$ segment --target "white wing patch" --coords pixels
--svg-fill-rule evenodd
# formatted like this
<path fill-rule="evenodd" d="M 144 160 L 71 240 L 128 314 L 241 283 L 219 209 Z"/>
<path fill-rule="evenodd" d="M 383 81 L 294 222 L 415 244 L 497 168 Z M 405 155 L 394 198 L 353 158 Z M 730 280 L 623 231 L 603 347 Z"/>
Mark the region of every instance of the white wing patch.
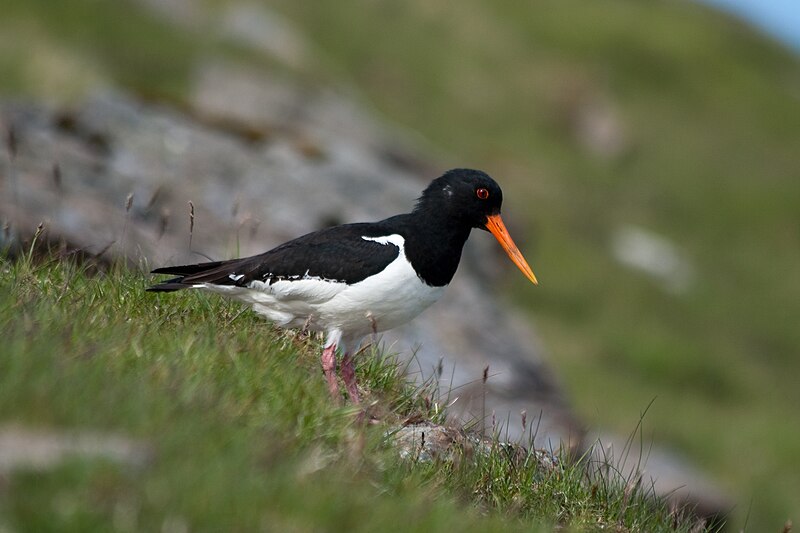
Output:
<path fill-rule="evenodd" d="M 383 245 L 391 244 L 397 246 L 403 253 L 404 242 L 405 242 L 403 237 L 397 234 L 393 234 L 388 236 L 378 237 L 372 237 L 362 236 L 362 239 L 368 241 L 376 242 Z"/>
<path fill-rule="evenodd" d="M 228 275 L 229 279 L 230 279 L 235 282 L 240 280 L 245 277 L 244 276 L 243 274 L 235 274 L 233 273 Z"/>
<path fill-rule="evenodd" d="M 273 284 L 283 281 L 311 280 L 318 281 L 323 281 L 333 283 L 341 283 L 341 281 L 333 279 L 330 279 L 318 276 L 313 276 L 309 274 L 310 270 L 307 269 L 304 274 L 285 275 L 277 276 L 271 273 L 266 273 L 261 276 L 261 282 Z"/>

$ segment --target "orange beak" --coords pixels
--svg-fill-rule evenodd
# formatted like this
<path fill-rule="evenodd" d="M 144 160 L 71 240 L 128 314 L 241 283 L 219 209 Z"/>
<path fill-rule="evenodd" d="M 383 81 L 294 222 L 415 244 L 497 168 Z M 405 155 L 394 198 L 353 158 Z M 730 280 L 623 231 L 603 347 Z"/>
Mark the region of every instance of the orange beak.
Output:
<path fill-rule="evenodd" d="M 499 214 L 488 216 L 485 226 L 495 237 L 499 242 L 510 258 L 532 283 L 538 286 L 538 281 L 527 262 L 513 241 L 506 228 Z"/>

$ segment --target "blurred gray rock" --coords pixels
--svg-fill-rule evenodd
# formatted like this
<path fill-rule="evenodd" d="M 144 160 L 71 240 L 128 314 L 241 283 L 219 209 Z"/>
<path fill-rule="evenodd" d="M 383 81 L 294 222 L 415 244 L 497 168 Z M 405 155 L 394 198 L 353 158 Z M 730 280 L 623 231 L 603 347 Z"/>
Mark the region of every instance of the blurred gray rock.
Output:
<path fill-rule="evenodd" d="M 616 229 L 612 237 L 611 248 L 614 258 L 622 264 L 642 272 L 657 280 L 666 291 L 676 294 L 684 293 L 690 289 L 695 277 L 693 265 L 681 250 L 673 243 L 664 237 L 640 227 L 632 225 L 627 225 Z"/>
<path fill-rule="evenodd" d="M 273 57 L 288 65 L 298 66 L 304 63 L 308 55 L 307 45 L 301 33 L 295 29 L 292 23 L 284 17 L 262 5 L 251 3 L 234 3 L 227 7 L 221 18 L 221 32 L 224 37 L 234 42 L 248 46 Z"/>
<path fill-rule="evenodd" d="M 311 56 L 311 47 L 303 35 L 290 20 L 265 5 L 254 0 L 248 0 L 240 2 L 219 2 L 214 4 L 200 0 L 132 0 L 144 9 L 175 26 L 187 29 L 194 32 L 204 32 L 215 38 L 229 42 L 275 60 L 289 67 L 298 67 L 304 65 Z"/>
<path fill-rule="evenodd" d="M 28 470 L 41 471 L 53 468 L 70 458 L 94 459 L 98 458 L 109 460 L 139 468 L 147 465 L 153 459 L 153 451 L 149 445 L 143 442 L 134 440 L 121 435 L 86 431 L 72 432 L 49 430 L 38 428 L 34 429 L 12 424 L 0 426 L 0 474 L 6 474 L 18 470 Z"/>

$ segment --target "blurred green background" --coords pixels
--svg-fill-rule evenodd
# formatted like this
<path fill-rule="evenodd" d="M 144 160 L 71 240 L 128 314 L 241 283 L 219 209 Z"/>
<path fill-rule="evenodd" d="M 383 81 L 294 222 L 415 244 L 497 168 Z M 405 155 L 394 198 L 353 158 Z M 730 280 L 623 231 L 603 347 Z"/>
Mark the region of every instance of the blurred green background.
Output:
<path fill-rule="evenodd" d="M 388 120 L 418 133 L 443 166 L 472 166 L 490 171 L 507 190 L 505 213 L 515 221 L 517 238 L 542 283 L 537 290 L 519 290 L 526 280 L 510 275 L 505 291 L 531 318 L 580 415 L 593 427 L 628 435 L 643 410 L 655 399 L 644 420 L 646 431 L 701 466 L 736 497 L 733 527 L 777 531 L 800 511 L 800 387 L 796 386 L 800 363 L 800 61 L 788 51 L 733 19 L 685 0 L 542 0 L 535 2 L 465 0 L 456 4 L 434 0 L 313 2 L 278 0 L 263 3 L 304 38 L 303 60 L 287 61 L 209 31 L 237 0 L 180 1 L 176 0 L 6 0 L 0 20 L 0 90 L 5 96 L 71 104 L 97 86 L 117 86 L 166 101 L 183 103 L 200 62 L 221 58 L 256 69 L 276 69 L 307 84 L 336 86 L 356 93 Z"/>

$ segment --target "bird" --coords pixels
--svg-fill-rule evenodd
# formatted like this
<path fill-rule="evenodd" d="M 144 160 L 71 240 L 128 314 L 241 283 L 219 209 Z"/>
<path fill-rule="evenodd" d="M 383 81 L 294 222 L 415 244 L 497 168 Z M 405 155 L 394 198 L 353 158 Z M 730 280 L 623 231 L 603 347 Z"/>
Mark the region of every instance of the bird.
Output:
<path fill-rule="evenodd" d="M 512 261 L 533 284 L 538 284 L 537 278 L 509 234 L 501 217 L 503 194 L 497 182 L 483 171 L 463 168 L 450 169 L 432 182 L 424 190 L 411 211 L 378 221 L 336 225 L 298 237 L 258 255 L 243 258 L 153 269 L 151 273 L 176 276 L 147 288 L 152 292 L 169 292 L 187 289 L 198 289 L 220 294 L 252 306 L 253 310 L 280 327 L 324 332 L 325 338 L 320 362 L 330 395 L 337 403 L 342 400 L 336 372 L 337 354 L 341 354 L 340 374 L 351 402 L 357 406 L 361 400 L 355 373 L 354 355 L 364 337 L 394 328 L 411 320 L 439 299 L 455 275 L 465 243 L 473 228 L 488 231 L 497 239 Z"/>

